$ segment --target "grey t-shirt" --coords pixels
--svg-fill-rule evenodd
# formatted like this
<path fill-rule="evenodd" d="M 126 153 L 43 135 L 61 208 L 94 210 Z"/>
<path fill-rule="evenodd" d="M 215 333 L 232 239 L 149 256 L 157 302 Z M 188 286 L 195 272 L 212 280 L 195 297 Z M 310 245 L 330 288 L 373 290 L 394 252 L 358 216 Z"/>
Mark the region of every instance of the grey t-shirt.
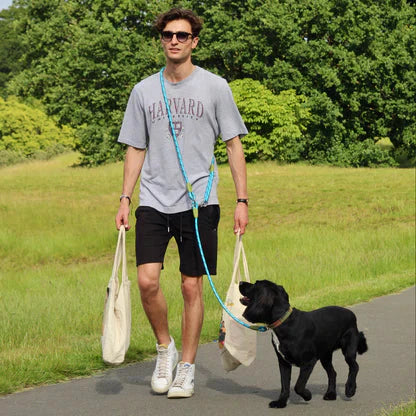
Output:
<path fill-rule="evenodd" d="M 199 67 L 195 67 L 194 71 L 185 79 L 177 83 L 172 83 L 164 79 L 166 91 L 171 111 L 174 126 L 188 179 L 192 186 L 198 204 L 202 204 L 209 175 L 209 170 L 216 140 L 219 136 L 226 141 L 238 135 L 241 137 L 247 134 L 247 130 L 237 108 L 226 80 Z M 174 213 L 191 209 L 191 204 L 178 160 L 173 139 L 170 130 L 168 117 L 160 83 L 159 72 L 136 84 L 132 91 L 128 102 L 119 136 L 118 141 L 137 148 L 147 150 L 140 180 L 140 205 L 152 207 L 164 213 Z M 215 176 L 208 204 L 218 204 L 217 189 L 218 177 L 216 165 Z"/>

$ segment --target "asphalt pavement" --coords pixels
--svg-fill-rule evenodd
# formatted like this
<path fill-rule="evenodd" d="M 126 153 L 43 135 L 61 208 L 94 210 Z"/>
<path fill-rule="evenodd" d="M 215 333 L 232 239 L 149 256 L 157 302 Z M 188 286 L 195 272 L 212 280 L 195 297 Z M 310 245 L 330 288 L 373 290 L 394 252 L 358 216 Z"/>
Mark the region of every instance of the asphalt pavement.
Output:
<path fill-rule="evenodd" d="M 287 407 L 283 409 L 268 409 L 268 403 L 278 397 L 280 388 L 280 378 L 277 359 L 270 341 L 270 333 L 259 334 L 256 360 L 248 367 L 241 367 L 227 374 L 223 369 L 220 361 L 218 344 L 214 342 L 199 346 L 195 378 L 195 394 L 192 398 L 175 400 L 152 394 L 150 387 L 150 381 L 154 366 L 154 360 L 147 361 L 121 368 L 113 368 L 94 376 L 57 384 L 39 387 L 0 397 L 0 416 L 156 416 L 165 415 L 174 416 L 185 415 L 210 416 L 223 415 L 232 416 L 259 415 L 358 416 L 373 415 L 381 409 L 415 398 L 415 286 L 397 294 L 385 296 L 351 307 L 357 316 L 359 329 L 365 333 L 369 348 L 368 352 L 358 357 L 360 368 L 357 380 L 357 394 L 349 400 L 344 396 L 344 386 L 347 376 L 348 369 L 340 350 L 334 354 L 334 366 L 337 372 L 337 400 L 329 402 L 322 399 L 327 387 L 326 374 L 318 362 L 307 384 L 313 395 L 311 402 L 306 402 L 294 393 L 293 388 L 299 369 L 294 369 L 292 375 L 292 391 Z"/>

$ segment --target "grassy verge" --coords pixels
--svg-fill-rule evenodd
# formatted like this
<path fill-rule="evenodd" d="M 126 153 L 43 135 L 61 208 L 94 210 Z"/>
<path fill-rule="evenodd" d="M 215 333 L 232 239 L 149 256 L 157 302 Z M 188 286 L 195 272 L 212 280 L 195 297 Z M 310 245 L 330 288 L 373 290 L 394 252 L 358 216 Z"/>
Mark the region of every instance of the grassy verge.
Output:
<path fill-rule="evenodd" d="M 415 416 L 416 414 L 416 402 L 414 401 L 409 401 L 411 402 L 401 404 L 397 406 L 391 407 L 387 409 L 384 409 L 379 412 L 375 413 L 375 416 Z"/>
<path fill-rule="evenodd" d="M 105 367 L 101 360 L 100 339 L 101 323 L 106 284 L 110 276 L 117 235 L 114 224 L 122 178 L 122 163 L 92 169 L 72 168 L 77 156 L 70 154 L 48 161 L 31 163 L 1 169 L 0 202 L 0 393 L 12 392 L 29 386 L 52 382 L 87 374 Z M 310 309 L 327 304 L 349 305 L 408 287 L 415 283 L 415 218 L 414 169 L 345 169 L 324 167 L 284 166 L 267 163 L 250 165 L 248 169 L 250 196 L 250 225 L 244 240 L 252 280 L 265 278 L 284 284 L 291 296 L 291 303 L 298 308 Z M 218 275 L 214 278 L 220 295 L 224 296 L 230 280 L 235 237 L 231 231 L 235 197 L 228 166 L 220 166 L 220 191 L 221 211 Z M 169 304 L 170 328 L 180 347 L 180 322 L 182 303 L 179 284 L 178 263 L 175 245 L 171 244 L 168 249 L 161 281 Z M 141 308 L 138 293 L 133 283 L 132 298 L 133 323 L 131 344 L 126 362 L 141 360 L 155 353 L 153 335 Z M 206 283 L 205 294 L 205 320 L 200 342 L 207 342 L 216 338 L 221 309 Z M 134 233 L 129 231 L 127 238 L 130 280 L 135 281 L 134 252 Z"/>

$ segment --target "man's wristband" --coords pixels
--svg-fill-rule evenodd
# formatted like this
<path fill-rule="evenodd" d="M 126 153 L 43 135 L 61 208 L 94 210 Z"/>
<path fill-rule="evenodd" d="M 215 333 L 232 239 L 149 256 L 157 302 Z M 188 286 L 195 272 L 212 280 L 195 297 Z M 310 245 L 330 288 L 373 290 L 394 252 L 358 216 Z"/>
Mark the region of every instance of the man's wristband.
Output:
<path fill-rule="evenodd" d="M 237 199 L 236 203 L 245 203 L 248 207 L 248 199 L 240 198 L 238 199 Z"/>
<path fill-rule="evenodd" d="M 126 195 L 127 194 L 122 194 L 120 197 L 120 203 L 123 198 L 124 198 L 128 199 L 129 203 L 129 205 L 131 204 L 131 200 L 130 196 Z"/>

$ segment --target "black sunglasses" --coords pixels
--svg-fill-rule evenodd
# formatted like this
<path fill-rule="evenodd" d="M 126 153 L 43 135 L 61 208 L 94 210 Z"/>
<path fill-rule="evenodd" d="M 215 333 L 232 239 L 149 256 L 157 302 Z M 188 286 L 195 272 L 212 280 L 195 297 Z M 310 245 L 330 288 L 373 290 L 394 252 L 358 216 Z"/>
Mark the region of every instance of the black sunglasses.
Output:
<path fill-rule="evenodd" d="M 190 33 L 182 31 L 175 32 L 169 31 L 162 31 L 161 33 L 161 37 L 164 42 L 170 42 L 175 34 L 176 36 L 177 41 L 181 43 L 185 43 L 191 35 L 192 39 L 193 37 L 194 36 Z"/>

